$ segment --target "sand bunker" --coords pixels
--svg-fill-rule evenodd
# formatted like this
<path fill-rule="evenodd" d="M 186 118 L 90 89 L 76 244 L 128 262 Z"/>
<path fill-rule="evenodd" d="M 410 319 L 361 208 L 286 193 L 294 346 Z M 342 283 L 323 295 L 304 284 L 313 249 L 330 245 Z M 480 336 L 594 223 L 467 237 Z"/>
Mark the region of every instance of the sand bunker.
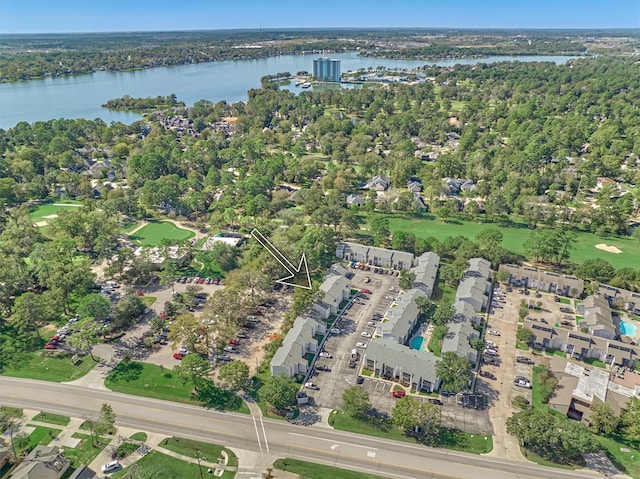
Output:
<path fill-rule="evenodd" d="M 44 219 L 50 219 L 57 218 L 58 216 L 57 214 L 53 214 L 51 215 L 43 216 Z"/>
<path fill-rule="evenodd" d="M 614 253 L 617 254 L 622 253 L 622 250 L 614 246 L 612 246 L 605 244 L 598 244 L 594 246 L 596 247 L 596 248 L 610 253 Z"/>

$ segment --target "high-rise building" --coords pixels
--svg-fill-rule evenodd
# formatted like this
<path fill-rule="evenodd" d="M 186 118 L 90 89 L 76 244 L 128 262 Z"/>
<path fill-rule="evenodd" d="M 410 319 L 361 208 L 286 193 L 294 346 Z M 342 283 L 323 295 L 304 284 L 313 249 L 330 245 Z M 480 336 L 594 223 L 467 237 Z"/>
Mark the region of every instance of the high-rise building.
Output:
<path fill-rule="evenodd" d="M 329 82 L 340 82 L 340 60 L 334 60 L 327 58 L 319 58 L 314 60 L 313 61 L 313 76 L 315 80 Z"/>

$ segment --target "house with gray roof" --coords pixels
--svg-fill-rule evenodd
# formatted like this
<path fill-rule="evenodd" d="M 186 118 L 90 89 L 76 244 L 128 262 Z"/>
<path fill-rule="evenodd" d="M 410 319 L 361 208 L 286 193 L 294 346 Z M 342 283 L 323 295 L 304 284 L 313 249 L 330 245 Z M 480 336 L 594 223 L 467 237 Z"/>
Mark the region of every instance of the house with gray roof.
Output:
<path fill-rule="evenodd" d="M 455 315 L 453 319 L 447 325 L 448 331 L 443 340 L 441 349 L 442 353 L 450 352 L 454 352 L 468 360 L 473 364 L 476 364 L 478 359 L 478 351 L 471 347 L 470 341 L 475 338 L 479 338 L 479 333 L 474 329 L 470 320 L 463 316 Z"/>
<path fill-rule="evenodd" d="M 367 182 L 365 188 L 378 192 L 382 192 L 387 190 L 390 186 L 390 179 L 386 177 L 377 175 L 372 178 L 372 179 Z"/>
<path fill-rule="evenodd" d="M 412 289 L 397 296 L 395 303 L 388 309 L 384 319 L 377 329 L 380 335 L 385 339 L 393 340 L 399 343 L 405 344 L 414 332 L 416 328 L 420 314 L 415 298 L 427 295 L 422 289 Z"/>
<path fill-rule="evenodd" d="M 270 371 L 272 376 L 284 374 L 288 377 L 293 377 L 298 374 L 306 374 L 309 369 L 307 355 L 310 354 L 315 355 L 318 350 L 318 343 L 315 337 L 318 334 L 326 334 L 326 329 L 325 324 L 309 317 L 299 316 L 295 320 L 293 325 L 286 335 L 281 346 L 276 352 L 270 362 Z"/>
<path fill-rule="evenodd" d="M 469 268 L 466 269 L 460 282 L 456 293 L 455 302 L 467 302 L 473 307 L 475 311 L 482 311 L 487 309 L 492 282 L 492 273 L 490 264 L 487 260 L 480 258 L 473 258 L 469 260 Z"/>
<path fill-rule="evenodd" d="M 348 207 L 356 206 L 358 207 L 364 204 L 365 200 L 361 195 L 349 194 L 346 199 L 346 203 Z"/>
<path fill-rule="evenodd" d="M 349 299 L 351 290 L 350 285 L 350 281 L 345 276 L 334 274 L 326 276 L 318 291 L 323 293 L 322 299 L 311 306 L 311 308 L 318 312 L 323 319 L 327 319 L 330 315 L 338 313 L 340 304 L 345 300 Z"/>
<path fill-rule="evenodd" d="M 325 279 L 331 275 L 340 275 L 345 277 L 349 279 L 353 276 L 347 267 L 341 263 L 335 263 L 330 266 L 329 271 L 324 277 L 323 279 Z"/>
<path fill-rule="evenodd" d="M 365 263 L 371 266 L 376 266 L 389 268 L 397 270 L 410 269 L 414 263 L 414 255 L 408 252 L 393 250 L 371 246 L 362 245 L 357 243 L 347 242 L 342 242 L 338 244 L 336 251 L 336 256 L 344 261 Z"/>
<path fill-rule="evenodd" d="M 395 380 L 411 388 L 419 391 L 432 392 L 438 389 L 440 382 L 436 375 L 436 364 L 441 360 L 428 351 L 414 350 L 391 339 L 376 338 L 370 342 L 365 352 L 363 362 L 364 368 L 385 379 Z"/>
<path fill-rule="evenodd" d="M 499 271 L 503 271 L 509 274 L 507 282 L 513 286 L 538 289 L 540 291 L 547 292 L 569 297 L 580 297 L 584 289 L 584 281 L 574 276 L 558 274 L 529 267 L 507 264 L 503 264 L 499 266 Z"/>
<path fill-rule="evenodd" d="M 9 477 L 12 479 L 58 479 L 62 477 L 69 467 L 70 461 L 62 455 L 60 449 L 56 446 L 49 446 L 37 445 L 29 454 L 15 469 Z"/>
<path fill-rule="evenodd" d="M 417 276 L 413 284 L 413 288 L 420 289 L 430 298 L 433 293 L 439 267 L 440 258 L 436 253 L 430 252 L 425 252 L 416 259 L 417 265 L 410 270 Z"/>
<path fill-rule="evenodd" d="M 610 339 L 615 339 L 616 335 L 616 328 L 608 301 L 604 297 L 592 295 L 587 297 L 584 301 L 577 306 L 578 313 L 583 316 L 578 325 L 582 328 L 588 328 L 591 335 Z"/>

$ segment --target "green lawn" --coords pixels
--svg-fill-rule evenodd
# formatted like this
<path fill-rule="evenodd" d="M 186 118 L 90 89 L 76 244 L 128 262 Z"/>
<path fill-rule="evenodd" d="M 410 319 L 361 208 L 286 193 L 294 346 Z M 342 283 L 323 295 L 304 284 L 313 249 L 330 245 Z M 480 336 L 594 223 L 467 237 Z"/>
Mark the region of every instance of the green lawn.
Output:
<path fill-rule="evenodd" d="M 175 478 L 196 478 L 203 477 L 201 473 L 207 477 L 211 477 L 207 472 L 207 468 L 203 466 L 201 471 L 196 463 L 188 463 L 156 451 L 152 451 L 137 462 L 136 479 Z M 125 468 L 110 476 L 115 479 L 123 478 L 130 468 Z M 226 471 L 221 477 L 225 479 L 232 479 L 235 475 L 235 471 Z"/>
<path fill-rule="evenodd" d="M 575 465 L 559 464 L 548 460 L 543 458 L 534 452 L 529 449 L 520 446 L 521 453 L 530 461 L 543 466 L 573 470 L 583 468 L 585 464 L 579 465 Z"/>
<path fill-rule="evenodd" d="M 202 391 L 199 398 L 192 394 L 193 385 L 182 383 L 172 371 L 152 364 L 137 362 L 121 362 L 114 368 L 105 381 L 105 386 L 114 391 L 128 394 L 192 404 L 200 404 L 219 409 L 248 413 L 248 408 L 241 398 L 226 391 L 215 388 L 208 391 Z"/>
<path fill-rule="evenodd" d="M 416 439 L 407 436 L 399 429 L 395 427 L 388 421 L 382 421 L 378 423 L 369 423 L 358 420 L 343 412 L 335 411 L 329 416 L 329 422 L 335 429 L 362 434 L 396 440 L 415 443 Z M 482 454 L 490 452 L 493 448 L 493 441 L 491 435 L 477 435 L 461 431 L 442 428 L 439 439 L 439 446 L 444 448 L 467 452 L 471 453 Z"/>
<path fill-rule="evenodd" d="M 129 233 L 133 230 L 140 225 L 140 222 L 136 220 L 132 221 L 128 221 L 123 223 L 120 228 L 120 233 L 125 234 Z"/>
<path fill-rule="evenodd" d="M 65 456 L 71 461 L 71 468 L 76 469 L 84 465 L 90 464 L 93 460 L 111 440 L 111 439 L 100 437 L 97 446 L 93 447 L 91 443 L 91 439 L 90 435 L 74 433 L 72 437 L 82 440 L 73 448 L 63 446 L 65 452 Z"/>
<path fill-rule="evenodd" d="M 438 357 L 441 357 L 442 353 L 441 349 L 442 345 L 440 340 L 435 337 L 433 334 L 428 344 L 428 350 Z"/>
<path fill-rule="evenodd" d="M 144 296 L 140 297 L 141 300 L 146 307 L 149 307 L 157 301 L 157 297 L 151 296 Z"/>
<path fill-rule="evenodd" d="M 70 419 L 69 417 L 50 413 L 42 412 L 33 417 L 32 420 L 51 424 L 65 426 L 69 423 Z"/>
<path fill-rule="evenodd" d="M 147 435 L 145 432 L 137 432 L 130 436 L 131 439 L 140 441 L 144 442 L 146 441 L 148 436 Z"/>
<path fill-rule="evenodd" d="M 412 232 L 418 237 L 425 238 L 431 236 L 439 240 L 452 236 L 463 236 L 473 239 L 481 231 L 488 228 L 498 228 L 503 234 L 502 246 L 507 249 L 526 256 L 523 244 L 531 234 L 531 230 L 522 223 L 512 227 L 503 227 L 496 224 L 484 224 L 457 219 L 445 223 L 439 219 L 419 218 L 405 218 L 399 215 L 387 215 L 391 232 L 400 231 Z M 640 262 L 640 243 L 629 237 L 601 237 L 592 233 L 578 232 L 576 242 L 570 253 L 570 262 L 580 263 L 591 258 L 601 258 L 606 260 L 617 269 Z M 595 248 L 595 245 L 601 243 L 618 247 L 624 254 L 609 253 Z"/>
<path fill-rule="evenodd" d="M 274 462 L 274 468 L 285 471 L 291 472 L 299 475 L 299 477 L 306 479 L 324 479 L 328 478 L 351 479 L 378 479 L 382 477 L 365 473 L 352 471 L 340 468 L 288 458 L 279 459 Z"/>
<path fill-rule="evenodd" d="M 36 426 L 28 423 L 28 426 L 34 427 L 34 431 L 29 435 L 29 439 L 28 444 L 26 449 L 31 450 L 38 445 L 48 445 L 61 431 L 61 429 L 51 428 L 40 426 Z"/>
<path fill-rule="evenodd" d="M 198 458 L 198 450 L 201 459 L 210 462 L 217 463 L 223 449 L 229 456 L 228 466 L 238 467 L 238 461 L 236 455 L 231 451 L 220 445 L 182 438 L 173 437 L 161 441 L 158 446 L 189 457 Z"/>
<path fill-rule="evenodd" d="M 134 234 L 130 238 L 134 241 L 142 246 L 148 246 L 150 247 L 159 246 L 163 240 L 184 241 L 194 236 L 194 232 L 180 228 L 169 222 L 153 222 L 148 224 Z"/>
<path fill-rule="evenodd" d="M 540 365 L 532 367 L 532 406 L 534 409 L 547 410 L 548 408 L 547 404 L 542 401 L 541 386 L 538 375 L 546 368 Z"/>
<path fill-rule="evenodd" d="M 71 356 L 67 354 L 57 354 L 49 356 L 42 356 L 40 351 L 21 355 L 21 361 L 7 364 L 2 371 L 2 375 L 31 379 L 44 380 L 56 382 L 64 382 L 74 380 L 83 376 L 97 364 L 90 356 L 83 356 L 77 364 L 73 365 L 70 360 Z"/>
<path fill-rule="evenodd" d="M 610 457 L 616 466 L 624 470 L 624 472 L 635 479 L 640 479 L 640 461 L 637 459 L 640 458 L 640 449 L 637 443 L 635 445 L 625 441 L 620 436 L 613 436 L 609 437 L 601 436 L 596 437 Z M 621 448 L 627 449 L 623 452 Z"/>
<path fill-rule="evenodd" d="M 47 217 L 59 214 L 60 211 L 76 208 L 81 206 L 81 202 L 73 200 L 62 200 L 55 205 L 53 204 L 44 204 L 34 208 L 30 212 L 30 217 L 33 223 L 48 222 L 51 218 L 47 218 Z"/>

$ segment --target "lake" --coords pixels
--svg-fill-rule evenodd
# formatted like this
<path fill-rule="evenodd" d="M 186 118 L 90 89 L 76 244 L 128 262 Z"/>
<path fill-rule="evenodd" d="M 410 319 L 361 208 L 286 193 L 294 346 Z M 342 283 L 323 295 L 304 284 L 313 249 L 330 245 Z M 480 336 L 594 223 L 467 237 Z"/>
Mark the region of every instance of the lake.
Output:
<path fill-rule="evenodd" d="M 130 123 L 141 118 L 138 114 L 114 111 L 101 107 L 107 100 L 128 95 L 132 97 L 153 97 L 175 93 L 179 100 L 191 105 L 198 100 L 205 99 L 215 102 L 222 100 L 231 102 L 247 100 L 247 90 L 260 87 L 260 78 L 265 75 L 285 72 L 312 71 L 312 60 L 320 55 L 285 55 L 263 59 L 215 62 L 123 72 L 97 72 L 92 74 L 0 84 L 0 128 L 8 129 L 21 121 L 32 122 L 57 118 L 74 118 L 101 119 L 108 123 L 115 121 Z M 398 60 L 358 57 L 356 52 L 329 55 L 335 59 L 341 59 L 341 71 L 381 66 L 391 69 L 411 69 L 428 63 L 440 66 L 451 66 L 457 64 L 491 63 L 502 61 L 550 61 L 560 64 L 577 57 L 567 56 L 496 56 L 479 59 L 464 59 L 433 62 Z"/>

